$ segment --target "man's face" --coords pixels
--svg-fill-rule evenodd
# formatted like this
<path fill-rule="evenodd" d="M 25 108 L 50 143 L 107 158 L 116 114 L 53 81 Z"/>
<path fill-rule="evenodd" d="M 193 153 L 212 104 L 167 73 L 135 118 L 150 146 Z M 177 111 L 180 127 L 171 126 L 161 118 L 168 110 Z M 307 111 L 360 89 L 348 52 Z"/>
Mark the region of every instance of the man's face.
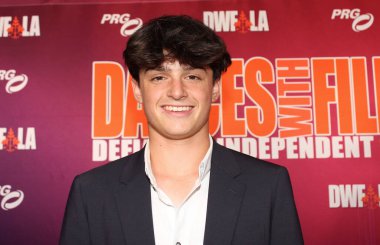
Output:
<path fill-rule="evenodd" d="M 209 68 L 194 68 L 187 65 L 181 65 L 178 61 L 172 62 L 166 61 L 160 67 L 150 70 L 142 70 L 139 75 L 140 81 L 139 86 L 134 80 L 133 84 L 134 94 L 138 102 L 143 104 L 145 113 L 148 120 L 150 135 L 159 135 L 168 139 L 185 139 L 198 134 L 208 134 L 208 120 L 211 103 L 219 97 L 219 81 L 213 83 L 213 71 Z"/>

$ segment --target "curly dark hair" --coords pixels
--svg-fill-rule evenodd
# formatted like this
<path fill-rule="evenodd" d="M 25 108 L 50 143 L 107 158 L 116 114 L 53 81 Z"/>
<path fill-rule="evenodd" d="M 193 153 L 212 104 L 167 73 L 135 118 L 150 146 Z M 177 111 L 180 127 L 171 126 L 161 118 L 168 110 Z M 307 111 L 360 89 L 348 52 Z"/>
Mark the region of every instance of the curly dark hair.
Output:
<path fill-rule="evenodd" d="M 222 74 L 231 63 L 231 58 L 222 39 L 212 30 L 201 22 L 189 16 L 183 15 L 177 16 L 164 16 L 157 18 L 151 20 L 140 29 L 133 34 L 128 41 L 123 56 L 125 63 L 134 79 L 139 83 L 139 71 L 142 69 L 153 69 L 159 67 L 164 61 L 173 61 L 178 60 L 181 64 L 185 64 L 195 68 L 204 68 L 209 67 L 213 72 L 213 81 L 219 80 Z"/>

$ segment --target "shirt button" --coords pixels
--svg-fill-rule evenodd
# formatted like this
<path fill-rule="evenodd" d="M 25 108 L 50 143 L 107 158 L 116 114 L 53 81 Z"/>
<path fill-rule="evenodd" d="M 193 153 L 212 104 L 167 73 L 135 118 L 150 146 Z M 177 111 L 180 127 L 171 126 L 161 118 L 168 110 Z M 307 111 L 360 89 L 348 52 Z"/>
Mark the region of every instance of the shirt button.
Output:
<path fill-rule="evenodd" d="M 176 245 L 181 245 L 181 243 L 180 242 L 176 242 Z"/>

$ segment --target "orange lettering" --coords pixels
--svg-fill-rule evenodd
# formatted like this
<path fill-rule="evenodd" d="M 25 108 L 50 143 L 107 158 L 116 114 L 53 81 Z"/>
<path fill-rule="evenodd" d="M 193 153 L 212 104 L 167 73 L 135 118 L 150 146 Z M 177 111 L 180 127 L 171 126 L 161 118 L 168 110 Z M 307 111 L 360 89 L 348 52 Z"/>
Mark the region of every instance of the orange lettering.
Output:
<path fill-rule="evenodd" d="M 352 106 L 352 102 L 350 80 L 349 69 L 348 58 L 341 58 L 336 60 L 336 74 L 337 96 L 337 107 L 338 111 L 337 112 L 339 121 L 338 123 L 339 129 L 339 133 L 346 134 L 353 134 Z"/>
<path fill-rule="evenodd" d="M 276 104 L 273 96 L 262 84 L 274 84 L 274 76 L 272 64 L 267 59 L 260 57 L 255 57 L 246 62 L 245 69 L 245 76 L 244 83 L 247 96 L 258 106 L 246 106 L 245 110 L 248 129 L 252 135 L 259 137 L 269 136 L 273 133 L 276 127 Z"/>
<path fill-rule="evenodd" d="M 298 78 L 306 78 L 310 77 L 309 72 L 309 63 L 308 59 L 303 58 L 305 59 L 276 59 L 276 71 L 277 77 Z"/>
<path fill-rule="evenodd" d="M 325 135 L 331 133 L 330 124 L 330 103 L 334 103 L 336 101 L 335 94 L 335 88 L 329 85 L 329 79 L 335 73 L 334 66 L 334 59 L 330 59 L 326 58 L 325 59 L 313 58 L 312 60 L 313 74 L 313 85 L 314 97 L 313 95 L 314 103 L 314 114 L 315 116 L 314 121 L 315 133 L 318 135 Z"/>
<path fill-rule="evenodd" d="M 311 93 L 309 63 L 308 59 L 302 58 L 304 59 L 276 59 L 277 71 L 277 93 L 279 113 L 279 118 L 278 122 L 279 126 L 279 137 L 292 137 L 304 135 L 312 135 L 312 126 L 311 121 L 312 117 L 311 102 L 311 95 L 306 95 Z"/>
<path fill-rule="evenodd" d="M 282 106 L 310 106 L 311 104 L 311 98 L 308 96 L 296 96 L 298 97 L 293 96 L 291 97 L 279 97 L 278 99 L 279 103 L 278 104 Z"/>
<path fill-rule="evenodd" d="M 353 81 L 355 96 L 354 95 L 355 107 L 357 133 L 365 133 L 363 134 L 372 133 L 377 133 L 377 122 L 376 117 L 370 116 L 370 109 L 369 100 L 368 87 L 367 83 L 368 81 L 367 77 L 366 58 L 352 58 L 352 63 Z"/>
<path fill-rule="evenodd" d="M 123 119 L 124 89 L 124 72 L 122 67 L 118 63 L 112 62 L 93 62 L 93 106 L 92 129 L 93 138 L 116 138 L 122 133 Z"/>
<path fill-rule="evenodd" d="M 141 131 L 141 138 L 146 137 L 144 138 L 148 137 L 148 126 L 147 121 L 145 115 L 143 111 L 142 105 L 138 104 L 134 97 L 132 86 L 132 80 L 131 76 L 129 76 L 128 83 L 127 100 L 126 105 L 126 109 L 124 129 L 123 137 L 130 137 L 137 138 L 138 136 L 138 129 L 140 125 Z"/>
<path fill-rule="evenodd" d="M 244 105 L 243 89 L 236 87 L 236 77 L 242 75 L 243 59 L 232 59 L 232 65 L 228 68 L 227 72 L 223 74 L 222 78 L 221 87 L 221 98 L 222 118 L 222 136 L 245 136 L 246 132 L 244 119 L 238 119 L 237 105 Z"/>
<path fill-rule="evenodd" d="M 212 104 L 211 107 L 210 111 L 209 126 L 209 131 L 212 136 L 213 136 L 216 134 L 220 127 L 220 105 L 218 104 Z"/>
<path fill-rule="evenodd" d="M 295 108 L 279 107 L 279 115 L 284 117 L 279 118 L 279 126 L 280 124 L 279 134 L 280 138 L 287 137 L 291 137 L 307 135 L 311 135 L 312 129 L 310 122 L 312 118 L 312 110 L 309 108 Z"/>

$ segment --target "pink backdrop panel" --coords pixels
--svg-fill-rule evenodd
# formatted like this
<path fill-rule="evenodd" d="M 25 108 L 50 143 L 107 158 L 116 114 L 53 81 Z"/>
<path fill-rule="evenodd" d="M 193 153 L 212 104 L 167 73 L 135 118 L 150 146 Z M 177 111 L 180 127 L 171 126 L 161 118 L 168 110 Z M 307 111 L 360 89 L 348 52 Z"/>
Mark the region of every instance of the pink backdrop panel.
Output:
<path fill-rule="evenodd" d="M 380 151 L 380 53 L 379 46 L 380 36 L 378 18 L 380 10 L 375 2 L 351 1 L 249 1 L 237 0 L 229 2 L 208 1 L 93 4 L 40 4 L 29 6 L 0 7 L 0 244 L 57 244 L 70 183 L 76 175 L 139 150 L 146 139 L 146 122 L 130 91 L 130 77 L 123 64 L 122 52 L 130 35 L 149 19 L 165 14 L 187 14 L 200 20 L 213 29 L 224 39 L 233 58 L 233 64 L 222 78 L 221 97 L 212 107 L 210 131 L 220 144 L 256 157 L 285 166 L 289 169 L 305 241 L 309 245 L 348 244 L 380 244 Z M 118 94 L 126 99 L 121 103 L 111 103 L 108 112 L 108 125 L 101 110 Z M 107 98 L 104 87 L 108 81 L 114 89 Z"/>

